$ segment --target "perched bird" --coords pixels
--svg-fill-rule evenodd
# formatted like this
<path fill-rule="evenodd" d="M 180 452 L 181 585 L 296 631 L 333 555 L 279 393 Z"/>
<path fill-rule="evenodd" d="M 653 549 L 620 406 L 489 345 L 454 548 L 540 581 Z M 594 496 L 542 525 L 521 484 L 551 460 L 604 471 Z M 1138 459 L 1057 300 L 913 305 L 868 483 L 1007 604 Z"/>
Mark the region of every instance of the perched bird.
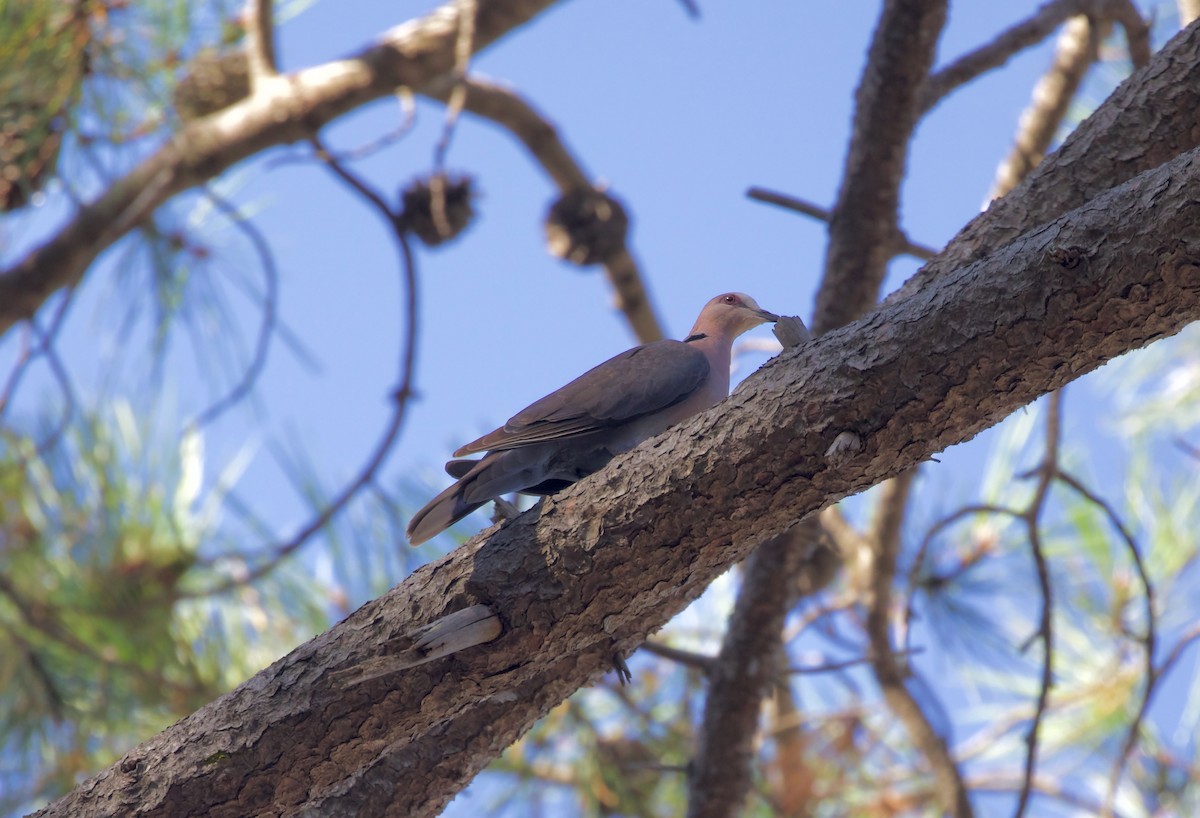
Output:
<path fill-rule="evenodd" d="M 663 340 L 640 346 L 615 356 L 515 415 L 503 426 L 456 450 L 455 458 L 486 451 L 481 460 L 450 460 L 445 470 L 458 480 L 414 515 L 406 531 L 412 544 L 419 545 L 486 503 L 507 493 L 552 494 L 605 466 L 612 457 L 710 407 L 728 395 L 731 349 L 735 337 L 758 325 L 779 320 L 776 315 L 760 308 L 753 298 L 741 293 L 726 293 L 707 302 L 685 341 Z"/>

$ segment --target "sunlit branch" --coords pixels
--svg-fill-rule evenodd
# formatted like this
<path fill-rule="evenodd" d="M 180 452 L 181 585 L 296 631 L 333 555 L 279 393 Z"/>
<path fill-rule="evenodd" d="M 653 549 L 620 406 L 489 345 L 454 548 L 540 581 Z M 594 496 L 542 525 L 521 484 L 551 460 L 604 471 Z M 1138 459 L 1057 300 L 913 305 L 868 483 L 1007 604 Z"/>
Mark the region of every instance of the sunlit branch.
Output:
<path fill-rule="evenodd" d="M 244 23 L 246 30 L 246 53 L 252 89 L 258 90 L 264 80 L 277 74 L 278 70 L 275 45 L 275 28 L 273 16 L 273 0 L 247 0 L 244 12 Z"/>
<path fill-rule="evenodd" d="M 999 198 L 1013 189 L 1045 156 L 1089 68 L 1097 59 L 1100 44 L 1107 26 L 1106 22 L 1086 17 L 1073 17 L 1067 23 L 1059 37 L 1053 63 L 1035 86 L 1031 101 L 1021 117 L 1011 151 L 998 168 L 989 199 Z"/>

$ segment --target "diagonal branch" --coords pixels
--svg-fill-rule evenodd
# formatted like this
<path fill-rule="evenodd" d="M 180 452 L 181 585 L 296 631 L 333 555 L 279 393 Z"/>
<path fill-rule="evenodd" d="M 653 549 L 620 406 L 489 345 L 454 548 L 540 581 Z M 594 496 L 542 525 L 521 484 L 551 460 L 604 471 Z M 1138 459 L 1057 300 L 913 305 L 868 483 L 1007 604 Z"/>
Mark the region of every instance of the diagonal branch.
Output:
<path fill-rule="evenodd" d="M 614 651 L 629 651 L 698 596 L 709 583 L 765 540 L 820 508 L 918 464 L 943 448 L 973 436 L 1042 394 L 1200 318 L 1200 149 L 1157 168 L 935 282 L 914 297 L 888 303 L 861 321 L 779 356 L 721 405 L 617 458 L 611 466 L 412 574 L 405 582 L 208 706 L 134 749 L 126 758 L 39 813 L 40 818 L 219 814 L 432 815 L 486 763 L 568 695 L 608 670 Z M 506 628 L 498 640 L 352 689 L 330 687 L 330 672 L 355 666 L 443 615 L 482 603 L 498 614 Z M 823 455 L 833 439 L 849 428 L 863 437 L 862 450 L 832 465 Z M 1064 264 L 1058 247 L 1088 247 L 1086 263 Z"/>
<path fill-rule="evenodd" d="M 747 189 L 746 197 L 762 202 L 774 205 L 806 215 L 821 222 L 828 222 L 830 218 L 829 211 L 817 205 L 802 199 L 756 186 Z M 937 255 L 938 250 L 912 241 L 903 231 L 898 229 L 894 251 L 898 254 L 905 254 L 921 260 L 928 261 Z"/>
<path fill-rule="evenodd" d="M 272 83 L 231 107 L 190 124 L 91 203 L 81 208 L 55 235 L 0 275 L 0 336 L 21 319 L 30 317 L 54 291 L 79 282 L 99 254 L 143 222 L 169 198 L 216 176 L 240 162 L 268 148 L 304 139 L 327 123 L 402 86 L 420 91 L 453 70 L 458 32 L 454 2 L 384 33 L 375 44 L 354 56 L 288 74 L 285 82 Z M 554 4 L 554 0 L 479 0 L 473 44 L 478 51 Z"/>
<path fill-rule="evenodd" d="M 1059 37 L 1052 65 L 1036 84 L 1030 104 L 1021 116 L 1013 148 L 998 169 L 989 199 L 1001 197 L 1014 188 L 1044 157 L 1060 127 L 1088 71 L 1097 58 L 1100 47 L 1109 25 L 1080 15 L 1068 21 Z"/>

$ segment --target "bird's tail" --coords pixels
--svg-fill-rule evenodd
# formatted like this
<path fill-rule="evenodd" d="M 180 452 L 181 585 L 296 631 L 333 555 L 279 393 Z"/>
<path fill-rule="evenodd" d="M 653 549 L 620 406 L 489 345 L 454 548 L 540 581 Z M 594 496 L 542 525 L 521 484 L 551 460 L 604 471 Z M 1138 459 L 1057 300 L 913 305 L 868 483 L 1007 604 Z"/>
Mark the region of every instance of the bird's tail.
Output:
<path fill-rule="evenodd" d="M 454 468 L 447 464 L 447 471 L 459 480 L 434 498 L 413 516 L 407 528 L 407 535 L 413 547 L 423 543 L 451 525 L 502 494 L 523 488 L 522 472 L 511 452 L 493 452 L 478 461 L 452 461 Z M 471 467 L 464 468 L 469 462 Z"/>

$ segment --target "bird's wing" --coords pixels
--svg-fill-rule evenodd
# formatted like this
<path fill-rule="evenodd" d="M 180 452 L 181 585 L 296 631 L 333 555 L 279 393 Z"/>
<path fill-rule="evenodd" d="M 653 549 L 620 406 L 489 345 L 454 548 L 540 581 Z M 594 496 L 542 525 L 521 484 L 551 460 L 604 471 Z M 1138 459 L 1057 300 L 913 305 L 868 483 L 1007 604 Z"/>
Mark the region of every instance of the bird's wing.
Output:
<path fill-rule="evenodd" d="M 456 457 L 478 452 L 511 449 L 552 440 L 568 439 L 621 425 L 637 418 L 667 409 L 688 397 L 707 380 L 710 369 L 707 358 L 699 349 L 680 341 L 664 340 L 631 349 L 608 360 L 518 413 L 502 427 L 462 447 L 454 453 Z"/>

